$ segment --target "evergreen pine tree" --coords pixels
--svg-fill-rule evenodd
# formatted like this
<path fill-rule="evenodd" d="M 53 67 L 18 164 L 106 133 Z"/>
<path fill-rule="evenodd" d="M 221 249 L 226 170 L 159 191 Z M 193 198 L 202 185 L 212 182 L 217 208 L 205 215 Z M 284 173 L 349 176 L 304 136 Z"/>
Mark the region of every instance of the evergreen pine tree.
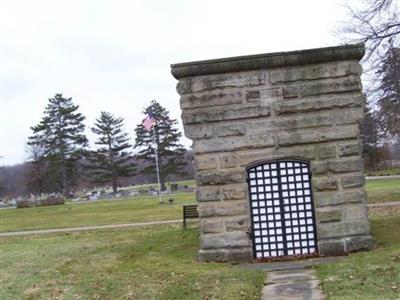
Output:
<path fill-rule="evenodd" d="M 43 150 L 43 159 L 47 162 L 48 171 L 54 181 L 59 183 L 57 190 L 62 192 L 65 196 L 69 196 L 71 187 L 74 183 L 74 175 L 77 161 L 82 156 L 84 149 L 87 145 L 87 139 L 84 133 L 85 126 L 83 122 L 85 118 L 82 114 L 77 112 L 79 106 L 73 104 L 72 98 L 66 98 L 61 94 L 56 94 L 54 97 L 49 99 L 49 102 L 44 111 L 44 115 L 39 124 L 31 128 L 33 135 L 29 137 L 28 145 L 35 145 L 39 147 Z"/>
<path fill-rule="evenodd" d="M 165 189 L 165 182 L 168 175 L 173 174 L 185 174 L 184 168 L 186 164 L 184 157 L 186 150 L 179 142 L 181 134 L 176 127 L 178 121 L 169 117 L 169 112 L 158 103 L 157 101 L 153 100 L 150 106 L 144 109 L 143 113 L 147 116 L 150 112 L 155 120 L 155 124 L 149 131 L 145 129 L 142 123 L 137 125 L 135 131 L 136 133 L 135 148 L 140 149 L 135 156 L 135 158 L 147 161 L 152 162 L 141 171 L 146 174 L 155 174 L 155 149 L 157 149 L 159 160 L 160 181 L 162 189 Z"/>
<path fill-rule="evenodd" d="M 365 163 L 368 168 L 376 169 L 378 162 L 378 147 L 381 141 L 382 137 L 380 130 L 379 121 L 376 112 L 373 112 L 370 107 L 366 104 L 364 111 L 365 115 L 360 127 L 360 136 L 362 141 L 363 147 L 363 151 L 362 155 Z"/>
<path fill-rule="evenodd" d="M 131 153 L 125 150 L 132 147 L 129 141 L 128 133 L 123 132 L 123 118 L 118 118 L 107 112 L 101 112 L 100 118 L 96 119 L 95 127 L 91 130 L 99 136 L 95 144 L 102 146 L 95 151 L 92 151 L 88 157 L 90 164 L 91 173 L 95 182 L 106 183 L 111 182 L 114 193 L 117 193 L 118 183 L 118 178 L 132 176 L 135 174 L 136 170 Z"/>
<path fill-rule="evenodd" d="M 380 82 L 378 90 L 379 96 L 378 104 L 380 117 L 383 129 L 394 137 L 400 142 L 400 48 L 393 47 L 383 59 L 382 64 L 377 73 L 380 77 Z"/>

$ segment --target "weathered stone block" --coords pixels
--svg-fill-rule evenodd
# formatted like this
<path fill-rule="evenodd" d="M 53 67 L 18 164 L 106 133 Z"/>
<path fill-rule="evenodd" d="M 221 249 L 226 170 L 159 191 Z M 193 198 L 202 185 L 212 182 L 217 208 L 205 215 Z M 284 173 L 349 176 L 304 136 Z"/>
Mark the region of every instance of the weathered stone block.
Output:
<path fill-rule="evenodd" d="M 208 170 L 215 169 L 219 166 L 218 165 L 217 157 L 213 156 L 210 156 L 205 155 L 201 156 L 196 156 L 194 162 L 195 160 L 195 167 L 197 171 L 204 170 Z"/>
<path fill-rule="evenodd" d="M 317 223 L 317 229 L 319 238 L 324 239 L 329 239 L 333 238 L 350 236 L 355 235 L 365 235 L 369 234 L 369 224 L 367 219 L 358 219 L 360 220 L 348 221 L 337 222 L 323 223 Z"/>
<path fill-rule="evenodd" d="M 271 87 L 273 88 L 263 89 L 260 90 L 261 94 L 261 98 L 265 99 L 274 98 L 283 98 L 283 91 L 281 87 Z"/>
<path fill-rule="evenodd" d="M 336 145 L 332 144 L 330 145 L 321 145 L 317 146 L 317 154 L 319 159 L 332 158 L 336 157 L 337 153 L 337 150 Z"/>
<path fill-rule="evenodd" d="M 321 128 L 310 130 L 301 130 L 290 132 L 284 132 L 277 135 L 279 146 L 285 146 L 289 145 L 302 144 L 322 142 L 326 142 L 345 139 L 356 138 L 359 136 L 359 130 L 358 126 L 337 126 L 334 131 L 331 127 L 325 128 Z"/>
<path fill-rule="evenodd" d="M 249 134 L 247 139 L 248 145 L 245 149 L 262 148 L 266 148 L 275 146 L 275 139 L 273 135 L 268 133 L 266 134 Z"/>
<path fill-rule="evenodd" d="M 325 94 L 340 93 L 348 92 L 361 91 L 362 87 L 361 82 L 359 76 L 346 76 L 348 77 L 330 79 L 332 78 L 311 81 L 300 84 L 294 85 L 288 85 L 283 87 L 284 98 L 299 97 L 305 97 Z"/>
<path fill-rule="evenodd" d="M 226 262 L 227 260 L 227 251 L 223 250 L 215 249 L 211 250 L 199 250 L 198 255 L 198 260 L 201 262 Z"/>
<path fill-rule="evenodd" d="M 311 160 L 316 158 L 316 151 L 314 145 L 305 145 L 303 146 L 281 147 L 277 149 L 273 148 L 265 148 L 258 150 L 252 150 L 242 151 L 238 153 L 239 160 L 242 167 L 247 167 L 251 163 L 268 159 L 274 159 L 292 157 L 301 157 L 305 159 L 309 159 Z"/>
<path fill-rule="evenodd" d="M 205 219 L 200 222 L 200 230 L 202 234 L 215 233 L 220 233 L 224 231 L 223 223 L 222 220 L 206 219 Z"/>
<path fill-rule="evenodd" d="M 350 175 L 342 176 L 341 180 L 341 184 L 342 188 L 351 188 L 356 187 L 363 186 L 365 182 L 365 178 L 364 175 L 360 174 L 355 174 L 357 175 Z"/>
<path fill-rule="evenodd" d="M 366 203 L 366 192 L 362 189 L 356 189 L 358 190 L 351 191 L 331 192 L 320 192 L 318 191 L 314 193 L 314 199 L 316 207 L 320 207 L 337 205 L 351 203 Z"/>
<path fill-rule="evenodd" d="M 215 89 L 226 88 L 233 88 L 244 87 L 257 86 L 266 84 L 267 77 L 267 73 L 263 71 L 249 71 L 251 72 L 233 73 L 217 74 L 215 75 L 199 76 L 191 78 L 181 78 L 178 84 L 177 89 L 178 93 L 182 95 L 182 94 L 199 92 L 206 91 L 210 91 Z"/>
<path fill-rule="evenodd" d="M 238 230 L 245 231 L 245 232 L 249 230 L 250 229 L 249 218 L 248 216 L 241 216 L 239 217 L 232 217 L 225 220 L 225 225 L 226 231 L 234 231 Z"/>
<path fill-rule="evenodd" d="M 201 250 L 199 251 L 198 258 L 200 262 L 252 262 L 252 251 L 251 247 L 244 247 L 246 248 L 234 249 L 219 249 Z"/>
<path fill-rule="evenodd" d="M 272 84 L 284 82 L 300 81 L 305 80 L 312 80 L 324 78 L 336 77 L 340 77 L 348 75 L 360 75 L 362 71 L 361 65 L 357 62 L 330 62 L 332 63 L 310 65 L 302 66 L 298 66 L 291 68 L 281 68 L 273 69 L 269 72 L 270 78 Z"/>
<path fill-rule="evenodd" d="M 247 104 L 245 105 L 237 105 L 228 107 L 216 107 L 204 109 L 195 109 L 185 110 L 182 115 L 182 119 L 184 124 L 188 124 L 203 123 L 219 121 L 234 120 L 251 118 L 262 117 L 266 117 L 270 116 L 271 112 L 269 107 L 259 104 Z"/>
<path fill-rule="evenodd" d="M 339 208 L 331 208 L 323 207 L 325 208 L 321 208 L 316 211 L 316 217 L 318 221 L 319 222 L 323 223 L 330 222 L 336 222 L 341 220 L 342 218 L 342 210 Z"/>
<path fill-rule="evenodd" d="M 228 125 L 217 126 L 215 130 L 216 130 L 216 132 L 217 136 L 222 137 L 229 136 L 233 136 L 244 135 L 246 131 L 245 130 L 245 126 L 242 124 L 226 124 Z"/>
<path fill-rule="evenodd" d="M 220 199 L 220 187 L 218 186 L 214 186 L 208 187 L 199 186 L 196 190 L 196 197 L 198 202 L 217 201 L 221 200 Z"/>
<path fill-rule="evenodd" d="M 243 183 L 244 184 L 225 185 L 222 189 L 222 196 L 223 200 L 247 200 L 247 185 Z"/>
<path fill-rule="evenodd" d="M 199 186 L 204 185 L 214 185 L 234 183 L 241 183 L 245 181 L 245 175 L 244 170 L 240 169 L 227 169 L 229 170 L 213 171 L 201 171 L 197 173 L 197 183 Z"/>
<path fill-rule="evenodd" d="M 193 150 L 195 154 L 203 153 L 222 152 L 228 152 L 241 150 L 262 148 L 267 147 L 271 147 L 275 146 L 275 141 L 274 137 L 270 134 L 258 134 L 256 135 L 238 136 L 234 138 L 230 137 L 223 137 L 216 139 L 204 140 L 200 140 L 194 141 L 193 146 Z"/>
<path fill-rule="evenodd" d="M 341 239 L 336 239 L 334 240 L 322 240 L 318 242 L 318 246 L 320 255 L 325 256 L 339 256 L 347 254 L 347 253 L 345 249 L 345 244 L 343 240 Z"/>
<path fill-rule="evenodd" d="M 240 104 L 244 102 L 244 97 L 241 90 L 229 89 L 231 90 L 218 90 L 210 92 L 206 92 L 199 94 L 194 94 L 182 95 L 180 101 L 181 109 L 192 108 L 207 107 L 225 105 Z"/>
<path fill-rule="evenodd" d="M 250 240 L 247 234 L 243 231 L 233 231 L 229 232 L 225 232 L 220 234 L 201 234 L 201 241 L 202 249 L 208 249 L 229 248 L 233 248 L 248 247 L 251 245 Z"/>
<path fill-rule="evenodd" d="M 229 168 L 237 167 L 239 166 L 239 162 L 237 154 L 228 154 L 221 156 L 219 159 L 220 166 L 222 169 Z"/>
<path fill-rule="evenodd" d="M 260 100 L 261 95 L 260 90 L 249 90 L 247 91 L 246 92 L 246 102 L 248 103 L 255 102 L 259 102 Z"/>
<path fill-rule="evenodd" d="M 302 145 L 304 146 L 280 147 L 274 151 L 272 157 L 275 159 L 289 157 L 301 157 L 305 159 L 309 159 L 311 160 L 316 158 L 316 153 L 315 149 L 313 145 Z"/>
<path fill-rule="evenodd" d="M 345 96 L 332 95 L 320 97 L 315 97 L 304 99 L 298 99 L 287 101 L 275 101 L 273 105 L 273 109 L 277 115 L 294 113 L 305 112 L 311 112 L 328 109 L 361 106 L 363 102 L 363 97 L 358 94 L 357 95 Z"/>
<path fill-rule="evenodd" d="M 277 137 L 279 147 L 280 146 L 285 146 L 299 144 L 315 143 L 319 141 L 320 140 L 319 136 L 320 136 L 319 132 L 316 130 L 312 131 L 306 131 L 300 132 L 294 131 L 294 132 L 278 134 Z"/>
<path fill-rule="evenodd" d="M 190 139 L 207 139 L 213 137 L 214 134 L 212 125 L 208 124 L 203 124 L 189 125 L 188 123 L 188 125 L 184 127 L 184 132 L 186 137 Z"/>
<path fill-rule="evenodd" d="M 282 86 L 282 91 L 283 97 L 284 99 L 297 98 L 299 95 L 299 87 L 297 86 L 284 86 L 283 88 Z"/>
<path fill-rule="evenodd" d="M 322 142 L 332 141 L 344 139 L 354 139 L 359 137 L 359 129 L 358 125 L 354 125 L 350 126 L 335 126 L 333 130 L 333 128 L 326 129 L 328 128 L 324 128 L 319 131 L 320 135 L 320 139 L 318 139 Z"/>
<path fill-rule="evenodd" d="M 342 109 L 336 112 L 335 112 L 334 116 L 335 120 L 335 124 L 340 125 L 347 124 L 358 123 L 362 120 L 364 115 L 363 109 L 362 107 L 358 107 L 356 108 L 346 109 Z"/>
<path fill-rule="evenodd" d="M 326 113 L 321 113 L 307 114 L 296 116 L 287 117 L 283 117 L 276 119 L 269 118 L 263 119 L 255 119 L 247 123 L 246 127 L 248 132 L 257 133 L 257 132 L 264 133 L 277 131 L 284 132 L 296 129 L 306 128 L 313 127 L 318 127 L 332 125 L 333 123 L 332 117 L 330 113 Z"/>
<path fill-rule="evenodd" d="M 274 87 L 270 88 L 263 88 L 255 90 L 252 90 L 246 91 L 246 101 L 247 103 L 258 102 L 268 102 L 271 100 L 278 100 L 283 99 L 283 91 L 281 87 Z"/>
<path fill-rule="evenodd" d="M 249 165 L 249 164 L 260 160 L 264 160 L 269 157 L 273 157 L 272 156 L 275 150 L 272 148 L 263 148 L 265 149 L 256 150 L 252 150 L 242 151 L 238 153 L 239 162 L 241 167 L 245 167 Z"/>
<path fill-rule="evenodd" d="M 195 154 L 205 153 L 222 152 L 227 152 L 245 149 L 252 146 L 248 144 L 248 137 L 237 137 L 233 138 L 229 137 L 224 137 L 226 138 L 221 138 L 209 140 L 198 140 L 194 141 L 193 146 L 193 150 Z"/>
<path fill-rule="evenodd" d="M 206 217 L 229 216 L 240 215 L 248 215 L 248 201 L 229 201 L 227 202 L 206 202 L 200 203 L 198 207 L 199 215 L 201 218 Z"/>
<path fill-rule="evenodd" d="M 363 163 L 362 159 L 358 158 L 354 158 L 356 159 L 346 159 L 341 160 L 329 161 L 329 171 L 336 173 L 343 173 L 359 171 L 363 169 Z"/>
<path fill-rule="evenodd" d="M 252 248 L 250 247 L 246 247 L 248 248 L 237 249 L 233 249 L 227 252 L 227 261 L 234 262 L 251 262 L 252 260 Z"/>
<path fill-rule="evenodd" d="M 332 176 L 327 176 L 323 177 L 313 177 L 313 184 L 314 188 L 318 191 L 329 190 L 337 190 L 339 185 L 337 178 Z"/>
<path fill-rule="evenodd" d="M 360 203 L 358 204 L 349 204 L 343 207 L 344 217 L 347 220 L 352 221 L 350 220 L 363 219 L 368 219 L 367 205 L 366 207 L 365 203 Z"/>
<path fill-rule="evenodd" d="M 350 237 L 345 239 L 345 243 L 347 252 L 363 251 L 370 250 L 373 248 L 373 239 L 371 236 L 367 235 L 368 236 L 360 236 Z"/>
<path fill-rule="evenodd" d="M 312 165 L 312 170 L 313 174 L 317 175 L 322 174 L 329 172 L 334 173 L 346 173 L 359 171 L 363 169 L 363 163 L 361 159 L 359 158 L 354 158 L 352 159 L 345 159 L 326 161 L 313 162 Z"/>
<path fill-rule="evenodd" d="M 338 146 L 338 152 L 340 157 L 350 156 L 355 155 L 360 155 L 362 150 L 362 146 L 360 142 L 358 141 L 349 141 L 351 142 L 339 143 Z"/>
<path fill-rule="evenodd" d="M 319 175 L 327 173 L 329 168 L 328 163 L 327 161 L 316 161 L 311 163 L 311 171 L 313 175 Z"/>

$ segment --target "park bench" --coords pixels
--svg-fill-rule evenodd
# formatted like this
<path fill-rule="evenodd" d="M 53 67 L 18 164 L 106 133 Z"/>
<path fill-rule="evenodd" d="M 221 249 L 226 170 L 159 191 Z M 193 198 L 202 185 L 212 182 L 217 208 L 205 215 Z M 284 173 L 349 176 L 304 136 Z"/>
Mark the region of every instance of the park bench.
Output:
<path fill-rule="evenodd" d="M 187 221 L 185 220 L 192 218 L 197 218 L 199 217 L 197 209 L 197 205 L 183 205 L 183 229 L 186 229 Z"/>

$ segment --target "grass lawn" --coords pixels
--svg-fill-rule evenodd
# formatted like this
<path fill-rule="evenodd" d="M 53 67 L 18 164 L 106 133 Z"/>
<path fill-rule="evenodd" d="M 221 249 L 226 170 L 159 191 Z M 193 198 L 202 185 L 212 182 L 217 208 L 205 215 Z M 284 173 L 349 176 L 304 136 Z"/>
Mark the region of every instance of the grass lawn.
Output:
<path fill-rule="evenodd" d="M 98 225 L 116 224 L 136 222 L 180 219 L 182 211 L 181 204 L 186 204 L 195 203 L 195 193 L 180 193 L 173 195 L 168 195 L 164 196 L 165 200 L 169 198 L 174 198 L 175 202 L 171 205 L 167 204 L 159 205 L 157 197 L 140 197 L 123 200 L 108 200 L 81 204 L 68 202 L 64 205 L 59 206 L 0 210 L 0 232 L 10 231 L 74 227 Z M 368 193 L 369 203 L 374 203 L 392 201 L 400 201 L 400 179 L 376 179 L 367 181 L 366 188 Z M 185 183 L 190 185 L 195 183 L 192 180 Z"/>
<path fill-rule="evenodd" d="M 368 252 L 363 252 L 352 254 L 341 262 L 324 265 L 317 268 L 318 274 L 321 280 L 324 293 L 331 299 L 399 299 L 400 295 L 400 214 L 388 216 L 376 216 L 371 218 L 372 232 L 375 239 L 375 250 Z"/>
<path fill-rule="evenodd" d="M 366 188 L 368 195 L 368 203 L 377 203 L 395 201 L 400 201 L 400 178 L 390 179 L 375 179 L 366 181 Z"/>
<path fill-rule="evenodd" d="M 198 246 L 198 231 L 192 227 L 183 233 L 180 226 L 169 225 L 155 227 L 107 230 L 76 233 L 0 238 L 0 299 L 259 299 L 265 274 L 253 271 L 246 271 L 230 264 L 202 264 L 195 261 Z M 330 299 L 398 299 L 400 294 L 400 215 L 394 210 L 388 210 L 383 217 L 379 212 L 371 214 L 372 233 L 377 241 L 374 251 L 352 254 L 341 262 L 317 267 L 323 290 Z M 174 194 L 175 204 L 158 204 L 158 197 L 135 198 L 126 200 L 103 201 L 81 204 L 71 203 L 61 206 L 8 210 L 0 210 L 0 231 L 71 227 L 175 219 L 181 218 L 181 204 L 194 202 L 194 193 Z M 367 182 L 367 189 L 371 203 L 385 201 L 382 195 L 390 194 L 393 200 L 398 200 L 399 181 L 395 179 L 381 179 Z"/>
<path fill-rule="evenodd" d="M 199 246 L 198 231 L 192 227 L 184 232 L 180 226 L 170 225 L 146 228 L 124 229 L 89 232 L 22 237 L 4 238 L 0 239 L 1 258 L 0 263 L 0 299 L 169 299 L 259 299 L 266 273 L 258 271 L 247 271 L 231 264 L 199 263 L 194 260 Z"/>
<path fill-rule="evenodd" d="M 179 194 L 165 196 L 165 201 L 169 198 L 175 198 L 174 204 L 159 204 L 159 197 L 149 197 L 133 198 L 124 200 L 100 201 L 88 203 L 74 203 L 68 202 L 64 205 L 45 207 L 0 210 L 0 232 L 9 231 L 55 228 L 77 227 L 84 226 L 114 224 L 137 222 L 179 219 L 182 217 L 182 204 L 195 203 L 194 193 L 181 193 Z"/>
<path fill-rule="evenodd" d="M 400 168 L 396 167 L 392 168 L 388 168 L 380 170 L 366 170 L 363 172 L 367 175 L 365 176 L 385 176 L 396 175 L 400 175 Z"/>

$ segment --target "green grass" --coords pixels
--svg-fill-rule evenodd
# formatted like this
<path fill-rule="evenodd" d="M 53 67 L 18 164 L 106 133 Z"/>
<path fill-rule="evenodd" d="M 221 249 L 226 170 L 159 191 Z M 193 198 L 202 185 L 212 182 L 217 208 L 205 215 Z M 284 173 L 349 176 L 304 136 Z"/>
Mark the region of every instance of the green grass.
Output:
<path fill-rule="evenodd" d="M 265 273 L 258 271 L 246 271 L 235 265 L 212 263 L 198 263 L 195 259 L 199 244 L 198 231 L 193 227 L 183 232 L 181 226 L 170 226 L 116 230 L 24 237 L 2 238 L 0 242 L 1 259 L 0 264 L 0 299 L 169 299 L 259 299 Z"/>
<path fill-rule="evenodd" d="M 99 201 L 88 203 L 74 203 L 68 202 L 64 205 L 44 207 L 0 210 L 0 232 L 10 231 L 75 227 L 86 226 L 129 223 L 137 222 L 180 219 L 182 212 L 182 204 L 195 203 L 194 193 L 181 193 L 179 194 L 164 196 L 165 201 L 170 198 L 175 198 L 174 204 L 159 204 L 159 197 L 150 197 L 132 198 L 124 200 Z"/>
<path fill-rule="evenodd" d="M 136 222 L 166 220 L 177 219 L 181 218 L 181 208 L 182 204 L 186 204 L 195 203 L 195 197 L 194 193 L 181 193 L 173 195 L 169 195 L 163 196 L 166 202 L 168 198 L 175 198 L 174 205 L 165 204 L 159 205 L 157 197 L 139 197 L 122 200 L 109 200 L 78 204 L 70 202 L 60 206 L 17 209 L 0 210 L 0 232 L 10 231 L 77 227 L 86 226 L 116 224 Z M 366 189 L 368 193 L 369 203 L 374 203 L 392 201 L 400 201 L 400 179 L 378 179 L 374 180 L 368 180 L 366 184 Z M 180 184 L 194 185 L 194 181 L 180 182 Z"/>
<path fill-rule="evenodd" d="M 396 201 L 400 201 L 400 178 L 391 179 L 393 178 L 388 178 L 386 179 L 375 179 L 366 181 L 366 190 L 368 194 L 368 203 L 376 203 Z"/>
<path fill-rule="evenodd" d="M 396 167 L 394 168 L 390 168 L 378 170 L 365 170 L 365 175 L 368 176 L 387 176 L 396 175 L 400 175 L 400 168 Z"/>
<path fill-rule="evenodd" d="M 375 217 L 371 219 L 372 233 L 375 240 L 375 250 L 368 252 L 362 252 L 351 255 L 341 262 L 324 265 L 317 268 L 318 274 L 321 280 L 323 290 L 329 299 L 399 299 L 400 293 L 400 215 L 393 215 L 384 217 Z"/>
<path fill-rule="evenodd" d="M 0 299 L 254 299 L 259 298 L 265 274 L 259 272 L 245 271 L 229 264 L 201 264 L 194 260 L 199 247 L 198 232 L 193 228 L 183 232 L 180 226 L 168 225 L 148 228 L 124 229 L 24 237 L 0 238 Z M 400 293 L 400 216 L 391 211 L 388 216 L 372 215 L 371 222 L 376 247 L 373 251 L 353 254 L 341 262 L 317 267 L 323 289 L 330 299 L 396 299 Z M 82 204 L 70 203 L 61 206 L 8 210 L 0 210 L 0 231 L 6 231 L 85 226 L 174 219 L 181 219 L 181 204 L 195 202 L 193 193 L 181 193 L 170 197 L 175 198 L 175 204 L 158 204 L 158 197 L 146 197 L 123 200 L 103 201 Z M 366 186 L 370 203 L 399 200 L 399 179 L 394 179 L 368 180 Z"/>

